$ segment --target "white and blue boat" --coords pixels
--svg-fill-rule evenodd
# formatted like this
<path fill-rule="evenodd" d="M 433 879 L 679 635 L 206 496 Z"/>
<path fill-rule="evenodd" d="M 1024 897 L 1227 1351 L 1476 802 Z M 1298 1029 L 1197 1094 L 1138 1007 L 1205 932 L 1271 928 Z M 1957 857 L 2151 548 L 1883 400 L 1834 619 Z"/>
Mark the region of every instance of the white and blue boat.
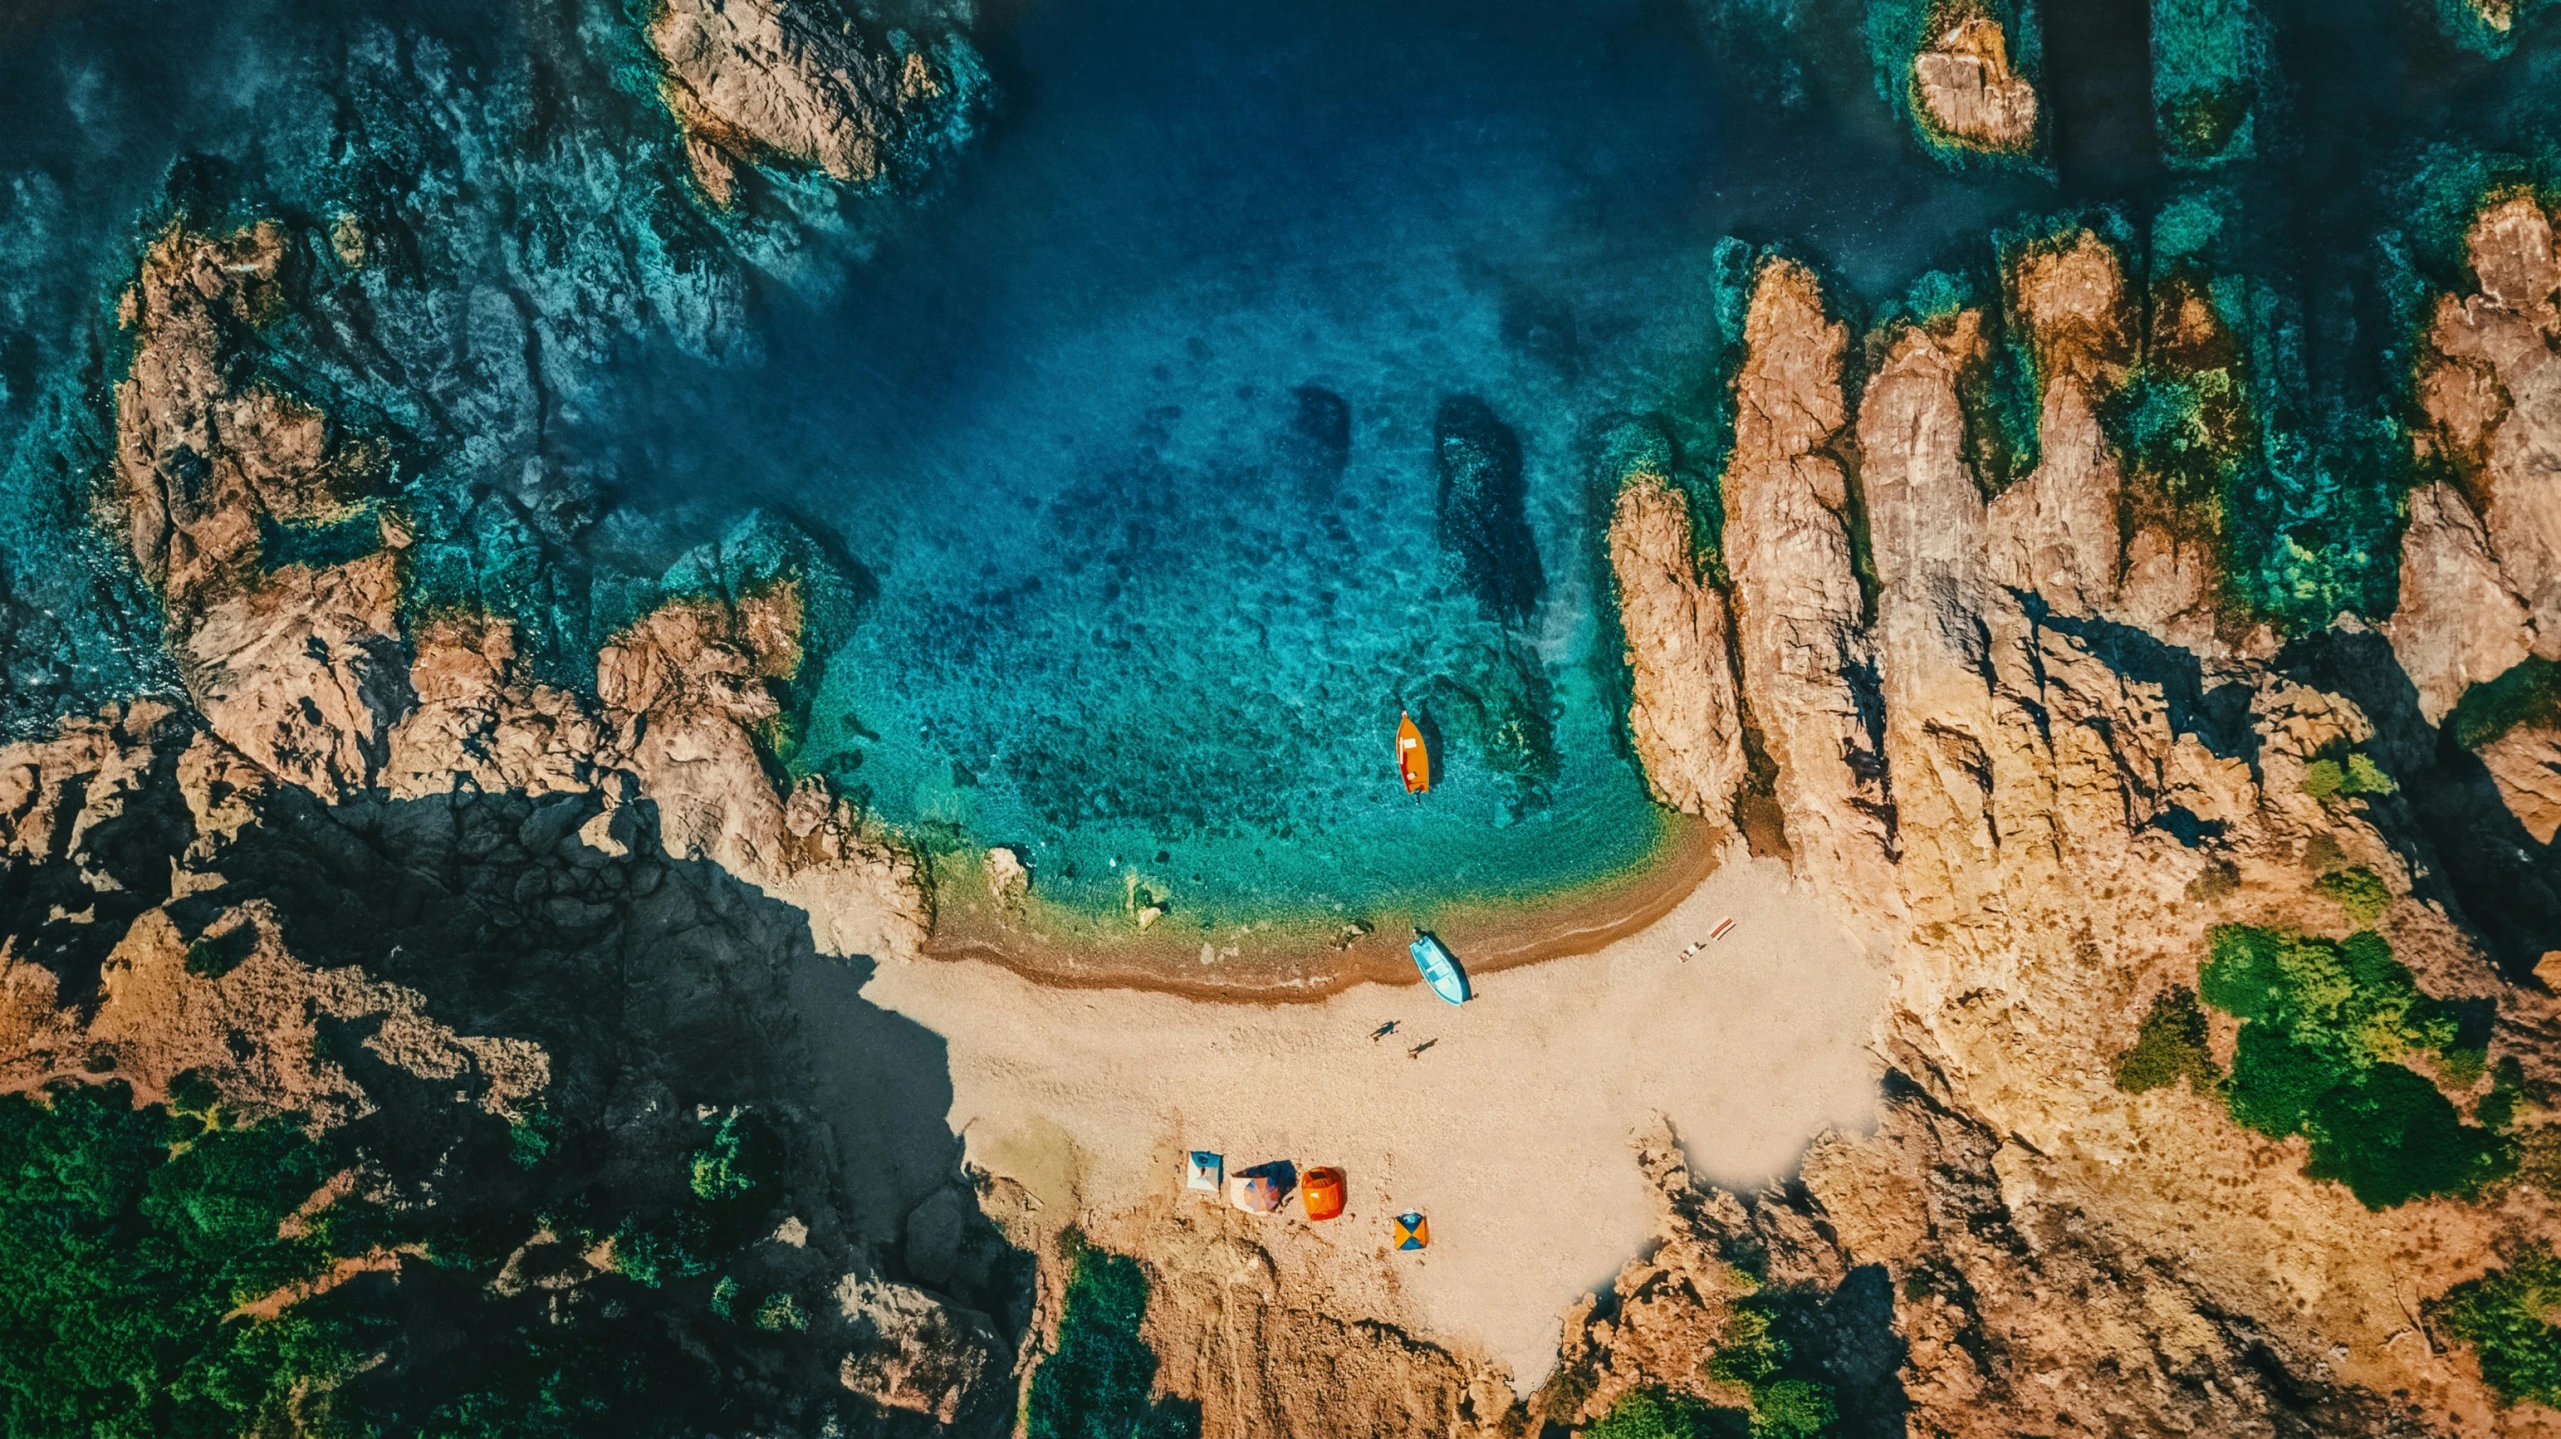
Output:
<path fill-rule="evenodd" d="M 1452 1005 L 1464 1004 L 1470 997 L 1469 985 L 1464 972 L 1453 955 L 1437 938 L 1418 930 L 1410 948 L 1410 952 L 1422 976 L 1435 993 Z"/>

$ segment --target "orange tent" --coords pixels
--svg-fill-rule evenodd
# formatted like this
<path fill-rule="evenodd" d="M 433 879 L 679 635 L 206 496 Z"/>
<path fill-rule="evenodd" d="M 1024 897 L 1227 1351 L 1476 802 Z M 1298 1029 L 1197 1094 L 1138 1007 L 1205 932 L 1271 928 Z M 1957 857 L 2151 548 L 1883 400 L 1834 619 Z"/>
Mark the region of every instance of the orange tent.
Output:
<path fill-rule="evenodd" d="M 1313 1221 L 1329 1220 L 1343 1213 L 1345 1205 L 1345 1186 L 1343 1170 L 1332 1167 L 1315 1167 L 1304 1172 L 1301 1183 L 1301 1196 L 1307 1218 Z"/>

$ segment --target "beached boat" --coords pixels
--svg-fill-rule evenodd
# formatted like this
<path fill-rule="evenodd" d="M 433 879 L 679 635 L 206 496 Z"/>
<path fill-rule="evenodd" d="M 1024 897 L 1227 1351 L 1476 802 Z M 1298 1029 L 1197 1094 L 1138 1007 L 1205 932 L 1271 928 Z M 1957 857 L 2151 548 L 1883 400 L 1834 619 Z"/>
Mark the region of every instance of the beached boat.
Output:
<path fill-rule="evenodd" d="M 1434 936 L 1419 931 L 1410 947 L 1410 952 L 1423 978 L 1438 995 L 1453 1005 L 1464 1004 L 1471 996 L 1466 976 L 1449 950 Z"/>
<path fill-rule="evenodd" d="M 1400 712 L 1400 722 L 1397 732 L 1397 755 L 1401 776 L 1408 793 L 1426 793 L 1430 786 L 1430 765 L 1429 756 L 1420 731 L 1409 712 Z"/>

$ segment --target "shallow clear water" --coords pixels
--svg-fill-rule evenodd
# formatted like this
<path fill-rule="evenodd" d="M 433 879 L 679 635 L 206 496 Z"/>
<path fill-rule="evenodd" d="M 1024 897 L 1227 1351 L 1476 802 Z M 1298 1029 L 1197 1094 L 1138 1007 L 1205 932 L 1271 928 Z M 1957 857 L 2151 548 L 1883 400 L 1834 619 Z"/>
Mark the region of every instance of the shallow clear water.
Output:
<path fill-rule="evenodd" d="M 1602 434 L 1624 413 L 1658 415 L 1698 467 L 1712 466 L 1738 258 L 1776 242 L 1817 262 L 1846 306 L 1872 316 L 1932 266 L 1985 273 L 1996 229 L 2102 200 L 2122 201 L 2137 240 L 2165 201 L 2213 216 L 2211 262 L 2261 287 L 2269 355 L 2307 454 L 2394 399 L 2393 310 L 2427 241 L 2397 234 L 2435 140 L 2512 147 L 2549 127 L 2557 49 L 2547 26 L 2499 63 L 2458 53 L 2416 6 L 2277 4 L 2248 161 L 2202 179 L 2171 174 L 2147 148 L 2143 3 L 2052 7 L 2043 52 L 2055 120 L 2049 169 L 1950 168 L 1925 156 L 1877 93 L 1852 0 L 1759 4 L 1043 0 L 991 10 L 977 30 L 999 98 L 936 181 L 842 202 L 824 185 L 785 183 L 742 222 L 695 207 L 620 0 L 178 4 L 60 3 L 0 20 L 0 410 L 10 465 L 0 492 L 0 722 L 18 729 L 107 695 L 170 685 L 147 604 L 86 519 L 118 349 L 109 306 L 140 245 L 174 212 L 211 225 L 279 213 L 306 238 L 307 309 L 274 332 L 278 377 L 403 451 L 402 497 L 423 519 L 418 585 L 524 618 L 555 675 L 576 676 L 604 633 L 699 568 L 684 553 L 760 505 L 835 536 L 861 573 L 791 753 L 937 846 L 1022 845 L 1051 895 L 1111 905 L 1137 884 L 1202 918 L 1541 893 L 1641 863 L 1661 831 L 1621 736 L 1621 676 L 1600 553 Z M 1534 563 L 1502 581 L 1526 614 L 1470 591 L 1436 516 L 1438 417 L 1465 409 L 1515 437 Z M 2365 591 L 2389 597 L 2391 500 L 2344 443 L 2267 491 L 2270 534 L 2361 524 Z M 1390 745 L 1400 706 L 1438 738 L 1443 773 L 1426 801 L 1401 793 Z M 342 209 L 374 226 L 381 258 L 343 273 L 319 238 Z"/>

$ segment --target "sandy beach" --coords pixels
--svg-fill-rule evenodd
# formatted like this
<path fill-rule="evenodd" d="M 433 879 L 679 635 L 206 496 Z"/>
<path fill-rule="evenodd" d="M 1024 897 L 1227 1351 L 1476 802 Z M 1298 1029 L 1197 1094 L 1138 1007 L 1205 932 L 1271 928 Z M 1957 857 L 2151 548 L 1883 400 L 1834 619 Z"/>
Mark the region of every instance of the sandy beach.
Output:
<path fill-rule="evenodd" d="M 1878 1066 L 1865 1048 L 1882 982 L 1859 943 L 1777 863 L 1735 854 L 1652 924 L 1586 954 L 1476 974 L 1476 999 L 1451 1009 L 1416 982 L 1355 984 L 1314 1003 L 1246 1004 L 1127 989 L 1045 987 L 995 963 L 938 958 L 881 967 L 862 997 L 931 1031 L 947 1048 L 951 1123 L 973 1165 L 1023 1185 L 1047 1211 L 1076 1213 L 1100 1242 L 1138 1244 L 1154 1226 L 1251 1234 L 1300 1292 L 1320 1293 L 1334 1313 L 1391 1321 L 1445 1346 L 1500 1361 L 1524 1390 L 1553 1368 L 1559 1311 L 1609 1279 L 1648 1239 L 1652 1209 L 1629 1142 L 1659 1114 L 1670 1122 L 1701 1175 L 1746 1188 L 1789 1172 L 1814 1134 L 1871 1123 Z M 1194 1147 L 1224 1152 L 1231 1169 L 1274 1159 L 1347 1169 L 1350 1210 L 1338 1221 L 1246 1217 L 1179 1193 L 1181 1152 Z M 1389 1251 L 1389 1216 L 1408 1208 L 1428 1214 L 1433 1244 L 1422 1255 Z M 1683 959 L 1728 914 L 1734 930 Z"/>

